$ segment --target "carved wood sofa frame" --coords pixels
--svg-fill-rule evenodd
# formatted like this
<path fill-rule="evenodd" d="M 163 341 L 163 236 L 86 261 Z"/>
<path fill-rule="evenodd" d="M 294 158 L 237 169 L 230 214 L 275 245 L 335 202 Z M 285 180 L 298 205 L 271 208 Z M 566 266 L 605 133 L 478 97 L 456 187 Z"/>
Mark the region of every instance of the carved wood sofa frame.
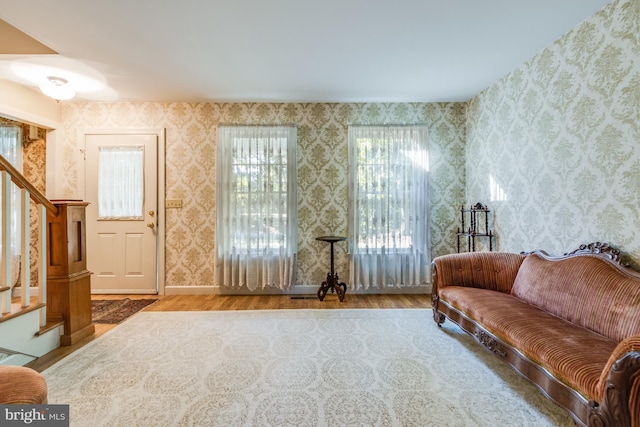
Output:
<path fill-rule="evenodd" d="M 506 343 L 486 330 L 481 325 L 461 311 L 440 299 L 437 293 L 438 271 L 433 263 L 433 281 L 432 304 L 434 320 L 440 327 L 447 318 L 458 325 L 489 351 L 509 364 L 517 373 L 530 381 L 548 398 L 567 410 L 577 425 L 588 427 L 594 426 L 603 427 L 632 427 L 632 417 L 629 410 L 629 401 L 632 395 L 638 396 L 640 385 L 640 350 L 627 352 L 613 364 L 607 379 L 604 398 L 599 402 L 588 400 L 575 390 L 556 378 L 542 366 L 526 357 L 520 350 Z M 548 259 L 558 260 L 581 254 L 595 254 L 610 261 L 620 268 L 627 270 L 628 264 L 622 262 L 619 251 L 607 244 L 597 242 L 581 246 L 577 250 L 559 257 L 552 257 L 543 251 L 523 252 L 522 255 L 539 254 Z M 631 274 L 640 276 L 636 271 Z M 640 406 L 640 400 L 634 403 Z"/>

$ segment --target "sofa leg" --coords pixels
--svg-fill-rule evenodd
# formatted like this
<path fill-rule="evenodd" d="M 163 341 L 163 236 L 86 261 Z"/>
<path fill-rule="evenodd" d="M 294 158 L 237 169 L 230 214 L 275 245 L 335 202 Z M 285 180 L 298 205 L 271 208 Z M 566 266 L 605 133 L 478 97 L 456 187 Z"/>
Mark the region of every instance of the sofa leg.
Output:
<path fill-rule="evenodd" d="M 444 314 L 439 312 L 437 309 L 439 302 L 439 298 L 437 294 L 437 292 L 433 291 L 431 297 L 432 303 L 433 317 L 438 326 L 441 327 L 444 322 L 446 318 Z"/>
<path fill-rule="evenodd" d="M 443 314 L 439 312 L 434 308 L 433 309 L 433 317 L 438 326 L 441 327 L 444 322 L 446 318 L 447 317 Z"/>

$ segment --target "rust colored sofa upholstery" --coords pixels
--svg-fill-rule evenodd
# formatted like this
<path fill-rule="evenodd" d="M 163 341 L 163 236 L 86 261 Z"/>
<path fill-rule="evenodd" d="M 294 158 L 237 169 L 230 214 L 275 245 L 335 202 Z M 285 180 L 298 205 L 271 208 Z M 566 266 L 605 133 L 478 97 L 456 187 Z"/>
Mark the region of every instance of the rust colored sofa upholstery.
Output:
<path fill-rule="evenodd" d="M 46 382 L 42 375 L 30 368 L 20 366 L 0 365 L 0 404 L 47 404 L 48 391 Z"/>
<path fill-rule="evenodd" d="M 593 243 L 561 257 L 552 257 L 541 251 L 524 254 L 497 252 L 481 252 L 444 255 L 433 260 L 433 288 L 432 299 L 435 321 L 440 325 L 448 317 L 488 349 L 511 365 L 516 371 L 539 387 L 545 395 L 566 409 L 579 426 L 640 426 L 640 274 L 621 265 L 619 252 L 605 244 Z"/>

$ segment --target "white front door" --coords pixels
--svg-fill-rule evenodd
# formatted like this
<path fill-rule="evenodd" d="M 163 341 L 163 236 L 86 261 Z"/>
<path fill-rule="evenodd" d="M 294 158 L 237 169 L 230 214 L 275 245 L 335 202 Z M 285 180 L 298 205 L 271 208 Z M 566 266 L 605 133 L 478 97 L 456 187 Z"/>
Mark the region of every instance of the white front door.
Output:
<path fill-rule="evenodd" d="M 85 138 L 86 168 L 86 200 L 89 204 L 86 211 L 87 253 L 88 268 L 92 273 L 91 285 L 92 293 L 122 293 L 157 294 L 157 168 L 158 134 L 86 134 Z"/>

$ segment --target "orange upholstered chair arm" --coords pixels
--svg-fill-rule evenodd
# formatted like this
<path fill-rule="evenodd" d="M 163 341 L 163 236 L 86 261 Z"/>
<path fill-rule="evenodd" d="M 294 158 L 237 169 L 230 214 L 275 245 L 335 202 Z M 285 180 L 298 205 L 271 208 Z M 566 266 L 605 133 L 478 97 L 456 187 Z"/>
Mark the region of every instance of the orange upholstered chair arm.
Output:
<path fill-rule="evenodd" d="M 503 252 L 472 252 L 446 255 L 435 258 L 432 263 L 433 283 L 434 292 L 446 286 L 462 286 L 488 289 L 502 292 L 509 293 L 525 255 Z"/>
<path fill-rule="evenodd" d="M 32 369 L 20 366 L 0 365 L 0 404 L 46 404 L 48 391 L 46 381 L 39 373 Z"/>

